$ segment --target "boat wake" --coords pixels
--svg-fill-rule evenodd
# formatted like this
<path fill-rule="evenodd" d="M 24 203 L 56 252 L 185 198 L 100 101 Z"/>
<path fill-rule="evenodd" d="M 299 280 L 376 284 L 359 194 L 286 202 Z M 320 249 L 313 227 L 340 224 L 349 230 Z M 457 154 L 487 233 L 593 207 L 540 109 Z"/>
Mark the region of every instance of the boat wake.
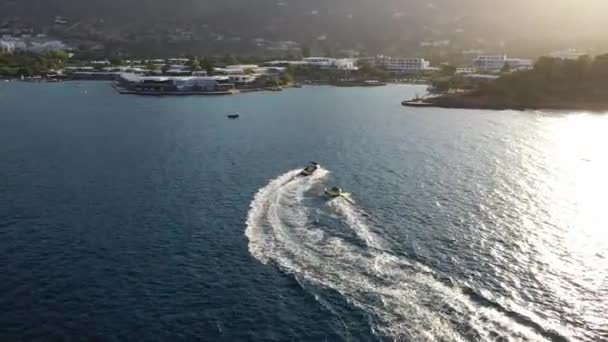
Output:
<path fill-rule="evenodd" d="M 466 286 L 458 286 L 449 281 L 443 281 L 432 269 L 391 252 L 382 237 L 374 231 L 368 215 L 351 201 L 340 198 L 327 202 L 319 201 L 314 189 L 320 189 L 329 172 L 321 168 L 310 177 L 299 177 L 299 170 L 290 171 L 273 180 L 255 195 L 248 215 L 246 233 L 249 240 L 249 252 L 261 262 L 275 266 L 282 271 L 294 276 L 300 285 L 333 313 L 339 312 L 339 303 L 332 304 L 329 292 L 337 293 L 349 303 L 367 314 L 373 333 L 383 338 L 418 341 L 441 340 L 457 341 L 480 340 L 494 340 L 499 336 L 514 340 L 544 340 L 546 336 L 533 327 L 512 320 L 494 305 L 481 305 L 467 294 Z"/>

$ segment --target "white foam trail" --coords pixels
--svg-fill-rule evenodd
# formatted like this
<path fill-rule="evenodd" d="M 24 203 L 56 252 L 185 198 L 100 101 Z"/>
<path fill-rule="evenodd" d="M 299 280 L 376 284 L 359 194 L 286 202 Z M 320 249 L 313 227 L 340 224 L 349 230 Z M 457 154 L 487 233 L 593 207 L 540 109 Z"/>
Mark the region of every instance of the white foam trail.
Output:
<path fill-rule="evenodd" d="M 352 203 L 339 199 L 331 201 L 329 205 L 367 246 L 357 246 L 331 234 L 330 230 L 315 226 L 310 227 L 308 220 L 309 209 L 305 204 L 305 194 L 328 174 L 327 170 L 321 169 L 310 177 L 298 177 L 299 170 L 291 171 L 272 181 L 255 195 L 247 220 L 246 236 L 249 240 L 249 252 L 263 263 L 271 263 L 287 273 L 293 274 L 306 290 L 315 291 L 309 284 L 335 290 L 355 306 L 363 310 L 369 315 L 372 327 L 377 334 L 399 340 L 426 341 L 441 340 L 466 341 L 471 337 L 463 335 L 453 320 L 461 322 L 484 340 L 493 340 L 492 332 L 514 340 L 524 339 L 539 340 L 544 339 L 531 329 L 516 323 L 494 309 L 485 307 L 481 308 L 460 291 L 442 283 L 435 278 L 431 269 L 388 253 L 383 239 L 371 230 L 365 214 Z M 320 293 L 313 293 L 319 299 Z M 323 300 L 325 306 L 329 301 Z"/>
<path fill-rule="evenodd" d="M 357 236 L 369 246 L 376 249 L 383 249 L 384 245 L 381 238 L 371 231 L 364 213 L 359 209 L 355 207 L 354 202 L 341 198 L 337 198 L 329 201 L 329 206 L 333 208 L 337 212 L 344 217 L 348 225 L 353 229 Z"/>

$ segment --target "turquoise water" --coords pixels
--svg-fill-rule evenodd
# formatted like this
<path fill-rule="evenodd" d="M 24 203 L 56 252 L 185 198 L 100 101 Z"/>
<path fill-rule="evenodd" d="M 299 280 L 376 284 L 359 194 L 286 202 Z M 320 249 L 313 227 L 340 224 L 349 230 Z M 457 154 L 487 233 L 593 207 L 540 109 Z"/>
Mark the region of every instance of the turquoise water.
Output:
<path fill-rule="evenodd" d="M 608 237 L 605 222 L 608 164 L 608 115 L 587 113 L 503 112 L 403 108 L 399 102 L 425 90 L 419 86 L 391 86 L 379 88 L 308 87 L 276 93 L 255 93 L 226 97 L 143 97 L 118 95 L 105 83 L 28 84 L 0 83 L 0 274 L 0 340 L 45 339 L 260 341 L 507 340 L 598 341 L 608 339 Z M 322 199 L 323 188 L 338 185 L 350 193 L 351 201 Z M 323 168 L 311 178 L 296 177 L 297 170 L 311 160 L 320 162 Z M 227 120 L 226 115 L 239 112 L 240 120 Z"/>

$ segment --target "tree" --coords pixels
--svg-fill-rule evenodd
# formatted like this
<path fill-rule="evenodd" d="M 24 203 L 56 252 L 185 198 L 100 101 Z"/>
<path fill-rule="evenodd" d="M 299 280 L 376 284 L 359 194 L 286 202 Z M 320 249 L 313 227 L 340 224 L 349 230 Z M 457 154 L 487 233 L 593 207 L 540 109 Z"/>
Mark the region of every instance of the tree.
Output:
<path fill-rule="evenodd" d="M 596 56 L 592 64 L 591 69 L 593 75 L 596 80 L 604 80 L 608 79 L 608 54 L 603 54 L 605 55 L 600 55 Z"/>
<path fill-rule="evenodd" d="M 120 66 L 122 63 L 123 62 L 121 58 L 116 56 L 113 57 L 109 59 L 111 60 L 109 60 L 112 66 Z"/>
<path fill-rule="evenodd" d="M 280 76 L 280 80 L 281 84 L 285 85 L 293 83 L 293 79 L 292 75 L 288 73 L 285 73 Z"/>
<path fill-rule="evenodd" d="M 213 74 L 214 72 L 214 66 L 213 61 L 206 57 L 204 57 L 200 62 L 201 68 L 205 70 L 209 76 Z"/>
<path fill-rule="evenodd" d="M 310 47 L 306 46 L 303 46 L 302 49 L 302 55 L 304 58 L 309 57 L 311 56 L 311 52 Z"/>
<path fill-rule="evenodd" d="M 548 79 L 554 78 L 555 74 L 559 67 L 560 60 L 556 58 L 546 57 L 540 57 L 534 65 L 534 70 L 541 75 Z"/>
<path fill-rule="evenodd" d="M 440 74 L 443 76 L 453 76 L 456 72 L 457 68 L 451 65 L 447 64 L 443 64 L 441 67 Z"/>
<path fill-rule="evenodd" d="M 47 53 L 47 55 L 48 58 L 54 59 L 62 61 L 67 61 L 70 57 L 70 56 L 66 51 L 62 50 L 54 50 Z"/>
<path fill-rule="evenodd" d="M 507 61 L 501 69 L 501 73 L 509 73 L 511 71 L 511 67 L 509 63 Z"/>
<path fill-rule="evenodd" d="M 381 80 L 385 80 L 390 78 L 390 74 L 386 71 L 372 65 L 368 62 L 363 60 L 357 60 L 358 73 L 361 77 L 366 78 L 371 78 Z"/>
<path fill-rule="evenodd" d="M 199 59 L 196 57 L 192 57 L 194 58 L 190 58 L 186 65 L 193 71 L 197 71 L 201 70 L 201 65 Z"/>
<path fill-rule="evenodd" d="M 151 71 L 155 71 L 157 70 L 157 66 L 150 62 L 149 61 L 146 65 L 146 70 L 150 71 L 153 72 Z"/>
<path fill-rule="evenodd" d="M 226 54 L 222 59 L 222 63 L 225 65 L 234 65 L 239 63 L 238 59 L 234 56 L 230 54 Z"/>

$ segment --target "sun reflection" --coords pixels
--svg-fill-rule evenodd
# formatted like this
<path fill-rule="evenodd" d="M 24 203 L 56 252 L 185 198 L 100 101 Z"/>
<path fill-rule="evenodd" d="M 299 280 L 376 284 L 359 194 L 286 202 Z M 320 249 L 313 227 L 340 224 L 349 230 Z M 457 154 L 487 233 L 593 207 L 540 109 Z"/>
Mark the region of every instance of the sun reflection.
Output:
<path fill-rule="evenodd" d="M 608 188 L 608 116 L 595 114 L 572 114 L 558 117 L 542 117 L 539 125 L 544 132 L 538 142 L 539 148 L 544 154 L 543 175 L 538 170 L 536 187 L 539 201 L 543 205 L 544 217 L 536 217 L 536 222 L 542 222 L 533 232 L 536 236 L 536 251 L 539 257 L 536 272 L 538 277 L 554 296 L 568 304 L 573 314 L 584 316 L 587 322 L 604 320 L 602 312 L 608 308 L 605 297 L 608 275 L 608 226 L 606 221 Z"/>
<path fill-rule="evenodd" d="M 546 156 L 548 167 L 554 171 L 554 175 L 551 179 L 555 191 L 561 192 L 558 197 L 564 199 L 567 203 L 555 203 L 561 213 L 567 212 L 570 217 L 565 217 L 568 226 L 566 242 L 571 252 L 586 257 L 591 257 L 598 253 L 606 252 L 608 245 L 608 232 L 606 225 L 605 215 L 608 208 L 606 201 L 608 192 L 608 116 L 588 114 L 580 114 L 552 120 L 548 127 L 547 135 Z"/>

